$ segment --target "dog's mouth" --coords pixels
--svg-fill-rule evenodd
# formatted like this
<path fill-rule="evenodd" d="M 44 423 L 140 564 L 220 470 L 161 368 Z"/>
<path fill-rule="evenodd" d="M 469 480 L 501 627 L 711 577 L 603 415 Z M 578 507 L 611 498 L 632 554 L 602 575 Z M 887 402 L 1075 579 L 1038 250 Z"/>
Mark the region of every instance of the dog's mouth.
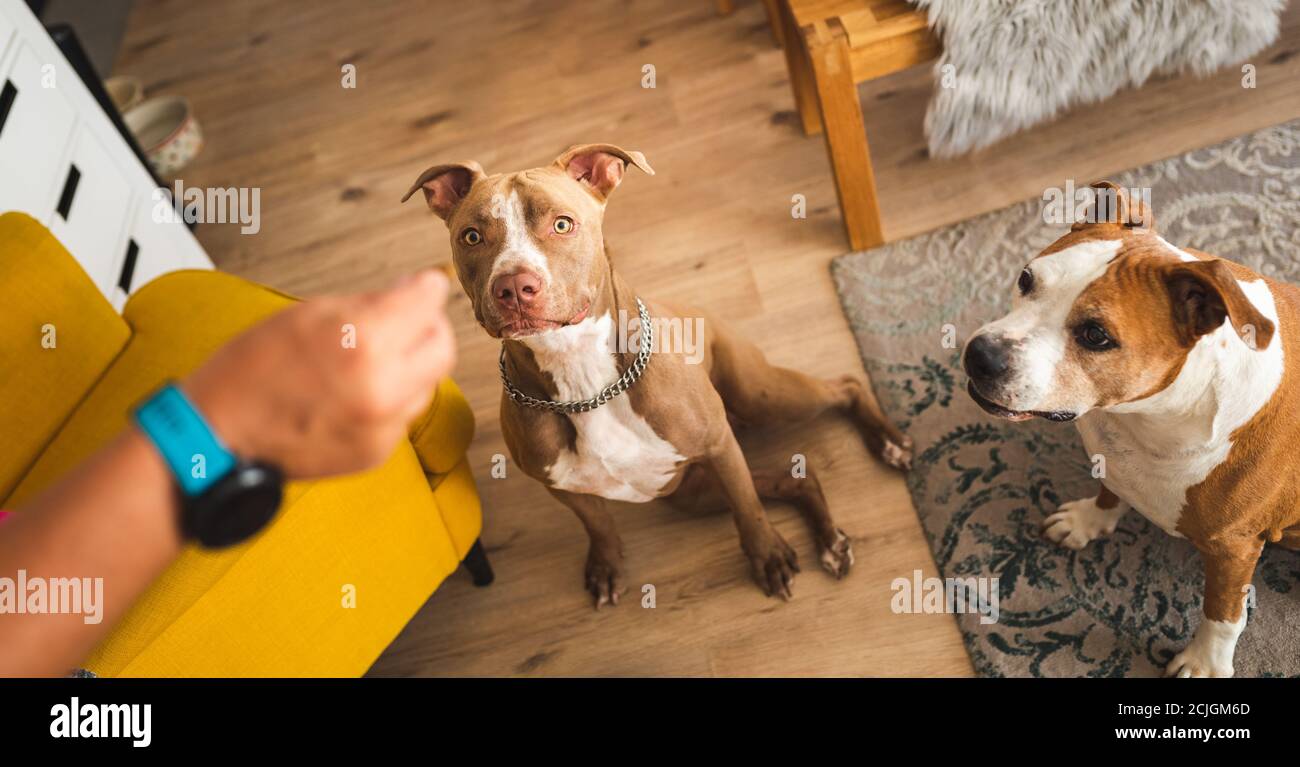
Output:
<path fill-rule="evenodd" d="M 577 324 L 586 318 L 590 309 L 589 301 L 579 312 L 566 320 L 560 320 L 524 317 L 504 324 L 499 327 L 497 334 L 500 338 L 514 339 L 531 336 L 553 331 L 565 327 Z"/>
<path fill-rule="evenodd" d="M 987 412 L 995 416 L 1012 421 L 1024 421 L 1035 417 L 1039 417 L 1056 422 L 1066 422 L 1071 421 L 1078 417 L 1076 413 L 1065 411 L 1018 411 L 1009 409 L 994 402 L 981 394 L 977 389 L 973 381 L 968 381 L 967 390 L 970 397 Z"/>

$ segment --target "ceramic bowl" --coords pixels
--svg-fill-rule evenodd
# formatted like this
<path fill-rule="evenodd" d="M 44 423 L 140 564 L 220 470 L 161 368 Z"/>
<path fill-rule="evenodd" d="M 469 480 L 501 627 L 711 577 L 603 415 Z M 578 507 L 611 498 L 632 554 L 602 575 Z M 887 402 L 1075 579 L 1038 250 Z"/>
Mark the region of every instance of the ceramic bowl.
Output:
<path fill-rule="evenodd" d="M 176 97 L 160 97 L 146 100 L 123 115 L 124 121 L 143 149 L 150 164 L 159 175 L 166 177 L 173 176 L 190 163 L 202 148 L 203 140 L 201 129 L 187 100 Z"/>

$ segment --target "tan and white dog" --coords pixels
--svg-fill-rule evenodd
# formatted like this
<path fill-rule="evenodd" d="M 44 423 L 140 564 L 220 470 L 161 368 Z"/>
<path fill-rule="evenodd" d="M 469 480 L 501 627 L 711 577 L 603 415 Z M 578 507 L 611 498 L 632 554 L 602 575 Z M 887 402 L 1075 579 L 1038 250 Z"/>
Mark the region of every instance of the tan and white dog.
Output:
<path fill-rule="evenodd" d="M 1094 223 L 1080 223 L 1032 260 L 1019 275 L 1010 314 L 980 328 L 962 352 L 970 396 L 990 413 L 1016 421 L 1037 416 L 1076 423 L 1089 456 L 1104 456 L 1105 474 L 1097 497 L 1067 502 L 1044 521 L 1045 536 L 1074 550 L 1112 531 L 1131 507 L 1173 536 L 1187 538 L 1202 554 L 1205 574 L 1204 617 L 1190 644 L 1170 661 L 1165 674 L 1183 677 L 1232 676 L 1234 648 L 1247 619 L 1243 603 L 1265 542 L 1300 549 L 1300 411 L 1300 291 L 1231 262 L 1171 245 L 1155 232 L 1149 207 L 1110 182 L 1100 183 Z"/>
<path fill-rule="evenodd" d="M 622 546 L 606 501 L 642 502 L 667 496 L 696 505 L 704 497 L 730 507 L 755 579 L 767 594 L 789 597 L 798 562 L 794 551 L 769 523 L 759 497 L 789 500 L 802 510 L 819 545 L 821 565 L 838 578 L 846 574 L 853 560 L 849 537 L 834 524 L 815 475 L 794 479 L 788 465 L 777 471 L 750 471 L 730 424 L 805 421 L 831 408 L 853 417 L 873 452 L 896 467 L 909 464 L 911 442 L 886 420 L 868 384 L 853 375 L 827 381 L 768 364 L 759 350 L 707 314 L 639 296 L 614 270 L 601 230 L 606 202 L 629 166 L 654 174 L 643 155 L 606 144 L 573 146 L 545 167 L 489 176 L 474 162 L 437 165 L 422 172 L 403 200 L 419 190 L 450 231 L 455 270 L 483 329 L 502 342 L 501 371 L 504 385 L 500 416 L 505 440 L 515 463 L 578 515 L 591 540 L 584 579 L 597 607 L 617 601 L 624 586 Z M 703 353 L 697 361 L 666 347 L 641 359 L 636 350 L 615 342 L 625 317 L 637 318 L 643 302 L 650 322 L 699 319 L 704 328 Z M 636 339 L 647 340 L 643 323 Z"/>

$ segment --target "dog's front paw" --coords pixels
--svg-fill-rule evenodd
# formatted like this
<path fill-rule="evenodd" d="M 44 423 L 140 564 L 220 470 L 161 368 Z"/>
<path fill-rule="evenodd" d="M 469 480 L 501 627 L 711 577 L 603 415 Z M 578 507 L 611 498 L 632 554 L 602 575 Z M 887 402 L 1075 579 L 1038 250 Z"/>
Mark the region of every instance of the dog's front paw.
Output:
<path fill-rule="evenodd" d="M 913 455 L 913 442 L 910 437 L 903 436 L 900 444 L 887 438 L 881 450 L 881 458 L 886 464 L 905 471 L 911 470 Z"/>
<path fill-rule="evenodd" d="M 1245 625 L 1245 611 L 1236 623 L 1206 619 L 1199 626 L 1192 640 L 1184 650 L 1176 655 L 1166 667 L 1165 676 L 1183 678 L 1225 678 L 1234 676 L 1233 660 L 1236 642 Z"/>
<path fill-rule="evenodd" d="M 753 577 L 767 596 L 780 596 L 787 601 L 793 597 L 792 588 L 795 575 L 799 570 L 796 551 L 773 529 L 769 529 L 759 545 L 745 547 L 751 566 Z"/>
<path fill-rule="evenodd" d="M 1074 550 L 1080 550 L 1089 542 L 1099 537 L 1113 533 L 1120 517 L 1112 511 L 1097 507 L 1095 500 L 1090 498 L 1072 501 L 1061 505 L 1057 512 L 1047 517 L 1043 524 L 1043 535 L 1053 542 Z"/>
<path fill-rule="evenodd" d="M 1189 645 L 1187 649 L 1176 655 L 1166 668 L 1165 677 L 1190 678 L 1227 678 L 1234 676 L 1234 668 L 1230 663 L 1226 665 L 1216 664 L 1213 658 L 1204 657 Z"/>
<path fill-rule="evenodd" d="M 617 558 L 603 555 L 593 546 L 589 551 L 585 569 L 585 581 L 586 587 L 593 597 L 596 611 L 606 604 L 618 605 L 621 594 L 624 590 L 621 565 Z"/>
<path fill-rule="evenodd" d="M 820 557 L 820 561 L 824 569 L 836 578 L 843 579 L 855 561 L 851 546 L 851 539 L 841 530 L 836 527 L 834 540 L 823 545 Z"/>

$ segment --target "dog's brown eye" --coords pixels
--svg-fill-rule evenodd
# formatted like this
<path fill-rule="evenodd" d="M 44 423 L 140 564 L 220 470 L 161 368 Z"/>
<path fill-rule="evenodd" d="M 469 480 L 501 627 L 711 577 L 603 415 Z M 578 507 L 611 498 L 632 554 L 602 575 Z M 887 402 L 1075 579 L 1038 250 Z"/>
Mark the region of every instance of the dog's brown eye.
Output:
<path fill-rule="evenodd" d="M 474 246 L 478 244 L 482 241 L 482 236 L 475 228 L 467 228 L 462 234 L 461 238 L 464 243 L 469 246 Z"/>
<path fill-rule="evenodd" d="M 1116 345 L 1105 329 L 1095 322 L 1087 322 L 1078 328 L 1076 332 L 1080 344 L 1090 349 L 1099 351 L 1111 348 Z"/>
<path fill-rule="evenodd" d="M 558 234 L 567 234 L 573 231 L 574 227 L 574 221 L 570 218 L 566 216 L 560 216 L 555 219 L 553 226 L 553 231 Z"/>

